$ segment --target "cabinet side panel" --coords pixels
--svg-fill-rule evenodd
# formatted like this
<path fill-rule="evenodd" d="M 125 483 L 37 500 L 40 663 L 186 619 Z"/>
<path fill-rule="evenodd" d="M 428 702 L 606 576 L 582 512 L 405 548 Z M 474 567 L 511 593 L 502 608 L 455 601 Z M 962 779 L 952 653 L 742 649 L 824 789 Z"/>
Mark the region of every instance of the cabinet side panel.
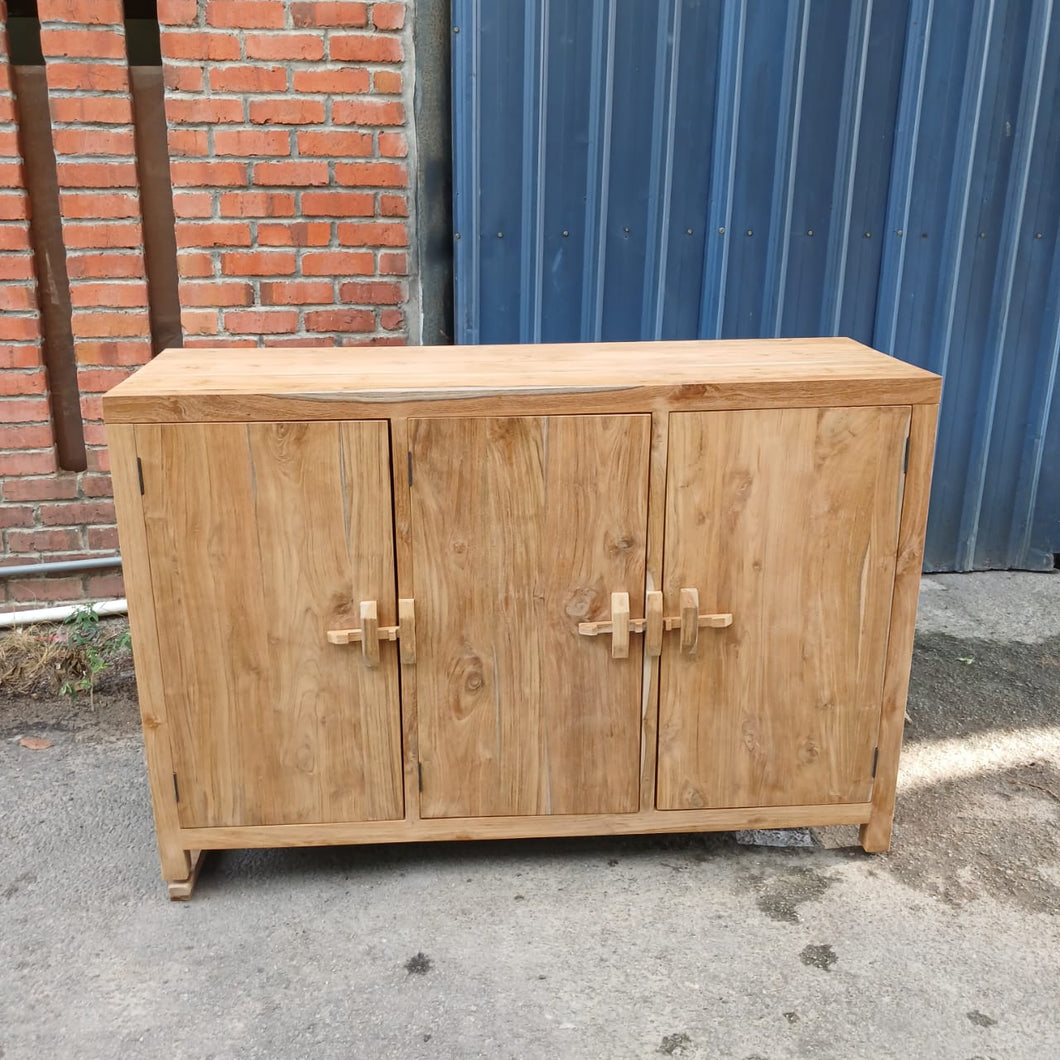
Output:
<path fill-rule="evenodd" d="M 938 417 L 938 405 L 913 405 L 910 427 L 908 465 L 903 496 L 893 596 L 891 607 L 882 708 L 878 739 L 879 752 L 877 772 L 872 792 L 872 817 L 861 829 L 861 843 L 867 851 L 885 851 L 890 844 L 896 785 L 911 667 Z"/>
<path fill-rule="evenodd" d="M 863 409 L 833 408 L 674 414 L 671 418 L 664 580 L 667 614 L 676 614 L 681 588 L 698 588 L 701 612 L 732 612 L 731 627 L 701 630 L 695 654 L 680 651 L 676 639 L 665 642 L 662 662 L 658 799 L 659 809 L 866 802 L 869 793 L 883 682 L 885 644 L 895 561 L 900 475 L 909 414 L 907 407 Z"/>
<path fill-rule="evenodd" d="M 387 429 L 383 422 L 321 424 L 202 424 L 147 428 L 139 444 L 147 481 L 145 519 L 153 556 L 158 619 L 168 650 L 163 662 L 183 825 L 278 824 L 401 818 L 396 644 L 381 644 L 381 666 L 367 668 L 358 645 L 328 644 L 326 630 L 359 627 L 359 601 L 376 600 L 381 626 L 396 622 Z"/>
<path fill-rule="evenodd" d="M 612 659 L 610 636 L 579 637 L 578 622 L 609 620 L 611 593 L 628 592 L 633 616 L 643 616 L 650 416 L 419 420 L 410 425 L 413 457 L 413 534 L 418 622 L 417 686 L 424 817 L 633 812 L 639 804 L 642 637 L 633 637 L 628 658 Z"/>
<path fill-rule="evenodd" d="M 137 459 L 136 428 L 130 424 L 108 424 L 107 435 L 124 577 L 134 654 L 137 688 L 158 844 L 164 878 L 174 880 L 184 879 L 189 875 L 191 867 L 187 852 L 183 850 L 177 837 L 180 826 L 172 779 L 173 766 L 163 687 L 160 647 L 156 625 L 150 561 L 142 507 Z"/>

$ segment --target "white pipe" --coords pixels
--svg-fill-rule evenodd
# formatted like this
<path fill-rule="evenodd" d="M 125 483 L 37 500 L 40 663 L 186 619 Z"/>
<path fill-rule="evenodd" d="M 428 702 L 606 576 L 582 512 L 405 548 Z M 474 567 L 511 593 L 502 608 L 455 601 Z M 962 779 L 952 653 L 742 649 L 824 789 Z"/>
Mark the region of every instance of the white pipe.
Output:
<path fill-rule="evenodd" d="M 21 611 L 0 613 L 0 628 L 9 628 L 24 625 L 46 622 L 58 622 L 66 620 L 78 611 L 88 609 L 82 604 L 75 604 Z M 91 605 L 91 610 L 100 616 L 121 615 L 127 613 L 127 598 L 98 602 Z"/>

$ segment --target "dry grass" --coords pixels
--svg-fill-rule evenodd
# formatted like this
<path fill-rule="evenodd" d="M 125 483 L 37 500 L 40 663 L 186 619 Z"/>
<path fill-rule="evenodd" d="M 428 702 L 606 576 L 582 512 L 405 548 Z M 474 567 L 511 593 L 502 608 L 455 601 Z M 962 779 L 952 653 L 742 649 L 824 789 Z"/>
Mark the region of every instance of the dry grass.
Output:
<path fill-rule="evenodd" d="M 17 695 L 50 695 L 73 689 L 81 691 L 90 690 L 94 677 L 93 659 L 110 656 L 118 651 L 127 631 L 126 623 L 121 622 L 102 630 L 91 644 L 79 643 L 68 625 L 53 625 L 18 627 L 0 635 L 0 694 Z"/>

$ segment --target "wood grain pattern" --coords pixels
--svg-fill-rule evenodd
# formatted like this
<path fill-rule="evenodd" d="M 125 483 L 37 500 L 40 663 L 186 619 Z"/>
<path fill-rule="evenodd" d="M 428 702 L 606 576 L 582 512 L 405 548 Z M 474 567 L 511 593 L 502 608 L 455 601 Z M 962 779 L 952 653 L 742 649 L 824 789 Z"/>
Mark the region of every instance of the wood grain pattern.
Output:
<path fill-rule="evenodd" d="M 937 387 L 917 381 L 855 381 L 831 379 L 797 386 L 770 380 L 737 384 L 595 388 L 584 390 L 542 389 L 480 390 L 472 394 L 424 392 L 412 398 L 405 394 L 369 396 L 349 392 L 310 396 L 293 392 L 284 396 L 259 396 L 193 395 L 185 398 L 165 397 L 150 400 L 117 398 L 108 422 L 169 423 L 225 422 L 293 422 L 371 419 L 390 415 L 401 419 L 582 415 L 613 415 L 663 411 L 878 406 L 892 402 L 904 405 L 938 402 Z"/>
<path fill-rule="evenodd" d="M 387 349 L 385 358 L 376 350 L 168 350 L 107 394 L 103 403 L 108 422 L 194 422 L 210 420 L 294 420 L 444 416 L 641 412 L 655 408 L 745 408 L 938 402 L 939 377 L 843 338 L 577 344 Z"/>
<path fill-rule="evenodd" d="M 701 631 L 695 655 L 664 649 L 662 660 L 658 797 L 659 809 L 866 802 L 871 789 L 871 769 L 878 728 L 896 544 L 898 492 L 910 412 L 908 407 L 676 414 L 671 417 L 664 570 L 667 612 L 678 603 L 681 587 L 697 586 L 701 611 L 733 613 L 731 627 Z"/>
<path fill-rule="evenodd" d="M 381 422 L 350 423 L 140 426 L 135 441 L 144 466 L 144 508 L 159 633 L 165 644 L 162 665 L 180 794 L 179 815 L 184 826 L 278 824 L 401 818 L 397 645 L 383 642 L 379 668 L 366 668 L 359 652 L 327 643 L 327 628 L 359 625 L 359 601 L 376 600 L 384 624 L 396 622 L 387 425 Z"/>
<path fill-rule="evenodd" d="M 632 611 L 643 616 L 650 419 L 642 416 L 423 420 L 411 423 L 413 546 L 418 625 L 417 680 L 423 817 L 444 817 L 631 812 L 638 808 L 642 658 L 642 637 L 631 644 L 628 658 L 612 659 L 610 638 L 578 636 L 578 621 L 609 618 L 612 592 L 628 592 Z"/>
<path fill-rule="evenodd" d="M 133 426 L 117 424 L 108 426 L 107 435 L 115 503 L 119 524 L 119 534 L 132 641 L 134 649 L 137 689 L 156 832 L 163 878 L 170 881 L 186 880 L 192 872 L 191 848 L 185 848 L 179 834 L 180 824 L 172 779 L 174 770 L 161 667 L 161 652 L 156 624 L 150 558 L 140 494 L 135 433 Z"/>
<path fill-rule="evenodd" d="M 928 510 L 938 415 L 938 406 L 915 406 L 911 413 L 908 466 L 904 484 L 895 576 L 886 653 L 886 667 L 878 740 L 879 754 L 872 794 L 873 817 L 860 830 L 860 840 L 865 851 L 883 851 L 889 849 L 895 801 L 895 791 L 907 700 Z"/>
<path fill-rule="evenodd" d="M 407 419 L 395 418 L 390 423 L 391 465 L 396 572 L 399 598 L 410 600 L 415 611 L 411 517 L 411 454 L 409 446 L 409 425 Z M 402 761 L 406 821 L 413 822 L 419 819 L 418 693 L 415 661 L 418 656 L 418 613 L 413 615 L 416 652 L 412 660 L 401 658 L 399 673 L 403 756 Z"/>
<path fill-rule="evenodd" d="M 652 617 L 653 627 L 665 613 L 665 602 L 662 592 L 662 581 L 669 427 L 670 415 L 663 411 L 653 411 L 652 416 L 649 481 L 648 524 L 645 580 L 646 594 L 645 612 L 649 611 L 649 599 L 654 599 L 650 609 L 661 613 Z M 651 638 L 645 637 L 645 648 L 642 685 L 641 728 L 640 814 L 655 812 L 658 739 L 659 680 L 661 671 L 660 658 L 665 635 L 654 628 Z"/>
<path fill-rule="evenodd" d="M 320 845 L 462 840 L 512 839 L 596 835 L 624 835 L 824 826 L 861 823 L 870 817 L 870 803 L 814 806 L 792 806 L 666 811 L 645 810 L 639 813 L 590 814 L 423 819 L 415 821 L 188 829 L 180 833 L 184 842 L 203 849 L 316 846 Z"/>

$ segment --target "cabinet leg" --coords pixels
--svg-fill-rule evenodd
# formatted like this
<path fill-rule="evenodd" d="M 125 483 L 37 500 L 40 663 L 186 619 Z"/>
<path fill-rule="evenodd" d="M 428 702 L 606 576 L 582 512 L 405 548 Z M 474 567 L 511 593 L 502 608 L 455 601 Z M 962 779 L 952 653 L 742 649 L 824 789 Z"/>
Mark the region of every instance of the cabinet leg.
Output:
<path fill-rule="evenodd" d="M 890 847 L 893 817 L 893 811 L 875 810 L 869 821 L 861 825 L 859 831 L 859 841 L 864 851 L 871 853 L 880 853 L 888 851 Z"/>
<path fill-rule="evenodd" d="M 174 901 L 188 901 L 191 897 L 205 858 L 205 851 L 188 851 L 187 853 L 189 868 L 186 877 L 178 879 L 166 878 L 169 898 Z"/>
<path fill-rule="evenodd" d="M 161 834 L 158 838 L 158 847 L 161 869 L 161 874 L 164 880 L 170 880 L 185 879 L 191 873 L 192 861 L 189 851 L 164 840 Z"/>

